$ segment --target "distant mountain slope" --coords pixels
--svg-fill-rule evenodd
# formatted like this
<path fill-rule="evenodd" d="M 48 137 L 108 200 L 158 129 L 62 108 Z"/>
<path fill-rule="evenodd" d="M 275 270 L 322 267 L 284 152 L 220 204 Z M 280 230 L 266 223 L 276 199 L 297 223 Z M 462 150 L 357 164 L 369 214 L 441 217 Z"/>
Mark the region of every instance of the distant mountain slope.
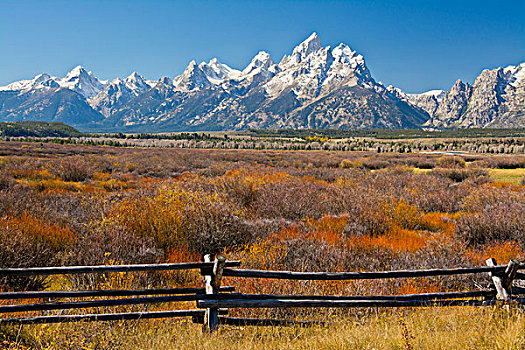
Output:
<path fill-rule="evenodd" d="M 215 59 L 198 64 L 193 60 L 180 76 L 164 77 L 155 82 L 146 80 L 136 72 L 124 79 L 117 78 L 109 82 L 100 80 L 80 66 L 76 67 L 62 79 L 41 73 L 31 80 L 22 80 L 0 88 L 0 121 L 31 120 L 62 121 L 86 130 L 111 131 L 142 131 L 238 130 L 252 128 L 327 128 L 350 129 L 389 128 L 395 129 L 414 128 L 525 127 L 525 64 L 483 71 L 473 84 L 458 81 L 449 91 L 435 90 L 420 94 L 407 94 L 393 86 L 385 87 L 373 78 L 365 63 L 364 57 L 344 44 L 323 47 L 317 34 L 313 33 L 276 64 L 265 51 L 259 52 L 244 70 L 234 69 Z"/>
<path fill-rule="evenodd" d="M 46 88 L 44 89 L 35 89 L 20 93 L 9 91 L 0 91 L 0 121 L 12 121 L 35 120 L 50 122 L 59 121 L 77 126 L 100 123 L 104 119 L 102 115 L 91 108 L 86 99 L 78 93 L 68 89 L 62 88 Z"/>
<path fill-rule="evenodd" d="M 485 70 L 477 77 L 472 85 L 458 80 L 448 92 L 435 95 L 427 94 L 413 95 L 409 97 L 410 102 L 418 106 L 428 112 L 431 118 L 423 125 L 438 128 L 454 128 L 491 127 L 508 128 L 525 126 L 525 62 L 517 66 L 511 66 L 489 70 Z"/>

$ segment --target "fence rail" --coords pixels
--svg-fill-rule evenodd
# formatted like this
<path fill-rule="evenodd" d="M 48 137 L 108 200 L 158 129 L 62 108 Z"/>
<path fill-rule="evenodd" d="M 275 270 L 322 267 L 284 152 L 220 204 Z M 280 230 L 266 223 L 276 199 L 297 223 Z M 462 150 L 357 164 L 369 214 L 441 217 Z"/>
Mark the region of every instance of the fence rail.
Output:
<path fill-rule="evenodd" d="M 179 317 L 192 317 L 192 322 L 205 323 L 210 331 L 216 331 L 220 324 L 239 325 L 289 325 L 296 324 L 307 325 L 324 323 L 317 321 L 299 321 L 226 317 L 229 308 L 284 308 L 313 307 L 342 308 L 365 307 L 420 307 L 443 306 L 484 306 L 502 304 L 525 304 L 525 299 L 512 297 L 525 293 L 525 288 L 511 286 L 515 279 L 525 279 L 525 274 L 517 271 L 525 268 L 525 264 L 512 260 L 506 265 L 497 265 L 495 259 L 488 259 L 485 266 L 455 268 L 364 272 L 340 272 L 336 273 L 316 272 L 274 271 L 231 268 L 241 266 L 240 261 L 227 261 L 222 255 L 214 259 L 207 254 L 202 262 L 167 264 L 116 265 L 19 268 L 0 268 L 0 276 L 41 275 L 64 275 L 86 273 L 97 273 L 180 270 L 199 269 L 205 281 L 205 287 L 73 291 L 42 291 L 0 292 L 0 300 L 35 299 L 41 302 L 25 304 L 0 305 L 0 314 L 58 310 L 69 310 L 100 307 L 111 307 L 127 305 L 162 304 L 195 300 L 197 309 L 138 312 L 67 315 L 51 315 L 0 318 L 0 324 L 11 323 L 25 324 L 94 321 L 132 320 Z M 400 295 L 286 295 L 237 293 L 233 287 L 220 285 L 223 277 L 254 278 L 320 281 L 339 281 L 468 275 L 487 274 L 492 284 L 491 288 L 478 290 Z M 55 301 L 63 298 L 95 298 L 95 300 Z M 126 297 L 116 299 L 111 297 Z"/>
<path fill-rule="evenodd" d="M 187 263 L 155 264 L 116 265 L 77 266 L 51 267 L 17 268 L 4 268 L 0 269 L 0 275 L 49 275 L 72 274 L 99 273 L 104 272 L 127 272 L 150 271 L 165 271 L 176 270 L 199 269 L 211 269 L 213 266 L 213 262 L 189 262 Z M 241 265 L 241 261 L 228 261 L 225 266 L 230 267 L 236 267 Z"/>
<path fill-rule="evenodd" d="M 223 276 L 241 277 L 250 278 L 263 278 L 297 280 L 355 280 L 374 279 L 397 278 L 408 278 L 421 277 L 444 276 L 483 273 L 500 273 L 505 271 L 508 265 L 498 265 L 496 266 L 487 266 L 460 268 L 442 269 L 406 270 L 369 272 L 349 272 L 337 273 L 315 272 L 272 271 L 262 270 L 232 269 L 224 269 Z"/>
<path fill-rule="evenodd" d="M 130 296 L 153 295 L 168 295 L 201 294 L 205 294 L 205 287 L 197 288 L 189 287 L 191 288 L 174 288 L 152 289 L 139 289 L 135 290 L 131 289 L 113 290 L 98 290 L 76 291 L 39 291 L 17 292 L 0 292 L 0 300 L 24 299 L 57 298 L 72 298 L 95 297 L 109 297 Z M 221 287 L 220 292 L 234 292 L 234 287 Z"/>

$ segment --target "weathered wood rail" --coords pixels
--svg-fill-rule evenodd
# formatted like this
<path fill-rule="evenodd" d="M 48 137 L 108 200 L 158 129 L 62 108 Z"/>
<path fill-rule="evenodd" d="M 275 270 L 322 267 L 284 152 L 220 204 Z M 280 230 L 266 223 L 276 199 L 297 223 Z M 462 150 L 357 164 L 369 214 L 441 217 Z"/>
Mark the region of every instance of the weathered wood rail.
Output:
<path fill-rule="evenodd" d="M 76 274 L 92 273 L 113 272 L 126 272 L 149 271 L 169 271 L 195 269 L 213 269 L 214 263 L 212 262 L 189 262 L 185 263 L 147 264 L 125 265 L 107 265 L 85 266 L 42 267 L 28 268 L 0 268 L 0 275 L 53 275 Z M 235 267 L 240 266 L 240 261 L 228 261 L 224 267 Z"/>
<path fill-rule="evenodd" d="M 53 291 L 0 292 L 0 301 L 31 299 L 43 300 L 47 299 L 80 298 L 97 298 L 104 297 L 108 299 L 99 300 L 58 302 L 54 301 L 9 305 L 0 305 L 0 315 L 10 313 L 61 310 L 69 310 L 100 307 L 106 307 L 187 301 L 196 301 L 206 297 L 206 288 L 189 287 L 185 288 L 128 289 L 116 290 Z M 64 275 L 98 273 L 187 270 L 199 269 L 204 273 L 212 274 L 214 262 L 190 262 L 186 263 L 156 264 L 116 265 L 44 267 L 24 268 L 0 268 L 0 276 Z M 70 322 L 89 321 L 104 321 L 150 319 L 180 317 L 204 317 L 207 311 L 203 309 L 191 309 L 189 310 L 179 310 L 98 314 L 62 315 L 52 315 L 25 317 L 16 317 L 0 318 L 0 324 L 12 323 L 23 324 Z M 224 261 L 223 266 L 232 267 L 241 266 L 239 261 Z M 234 287 L 219 287 L 218 292 L 234 292 Z M 227 310 L 217 309 L 217 315 L 227 313 Z M 112 297 L 130 297 L 121 299 L 110 299 Z"/>
<path fill-rule="evenodd" d="M 205 287 L 107 290 L 0 292 L 0 301 L 36 299 L 35 303 L 0 305 L 0 324 L 11 323 L 19 324 L 129 320 L 182 317 L 192 317 L 193 322 L 204 323 L 210 332 L 217 330 L 220 324 L 239 325 L 287 325 L 296 324 L 307 325 L 323 323 L 318 321 L 296 321 L 273 319 L 259 319 L 224 317 L 230 308 L 288 308 L 321 307 L 332 308 L 377 307 L 385 308 L 392 307 L 477 306 L 525 304 L 525 298 L 514 297 L 525 294 L 525 288 L 513 286 L 513 280 L 525 278 L 525 274 L 517 271 L 525 268 L 525 264 L 512 260 L 506 265 L 498 265 L 494 259 L 488 259 L 485 266 L 455 268 L 364 272 L 340 272 L 336 273 L 320 272 L 271 271 L 233 268 L 241 265 L 240 261 L 227 261 L 222 255 L 214 259 L 211 255 L 206 255 L 203 262 L 167 264 L 117 265 L 21 268 L 0 268 L 0 276 L 41 275 L 67 275 L 71 274 L 152 271 L 165 271 L 199 269 L 205 281 Z M 278 279 L 317 281 L 342 281 L 464 275 L 487 274 L 492 284 L 490 288 L 481 290 L 397 295 L 293 295 L 247 294 L 235 292 L 233 287 L 221 286 L 222 277 Z M 198 309 L 68 315 L 48 315 L 25 317 L 2 317 L 2 315 L 23 312 L 84 309 L 99 307 L 112 307 L 126 305 L 161 304 L 194 300 Z M 57 298 L 106 298 L 93 300 L 56 301 Z"/>

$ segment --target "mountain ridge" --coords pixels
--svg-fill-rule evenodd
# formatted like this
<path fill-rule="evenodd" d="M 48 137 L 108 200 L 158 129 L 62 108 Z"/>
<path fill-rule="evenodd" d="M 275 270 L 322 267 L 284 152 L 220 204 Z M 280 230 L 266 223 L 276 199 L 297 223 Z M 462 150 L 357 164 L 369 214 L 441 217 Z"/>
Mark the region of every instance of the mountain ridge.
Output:
<path fill-rule="evenodd" d="M 234 130 L 265 128 L 327 128 L 350 129 L 387 128 L 399 129 L 410 128 L 439 129 L 481 127 L 525 127 L 525 62 L 517 65 L 482 71 L 472 84 L 458 80 L 448 91 L 433 90 L 419 94 L 407 94 L 394 86 L 387 87 L 373 78 L 362 55 L 342 43 L 334 47 L 323 47 L 319 36 L 314 32 L 277 63 L 264 51 L 260 51 L 243 70 L 234 69 L 214 58 L 207 62 L 190 62 L 182 74 L 153 81 L 147 80 L 135 72 L 123 79 L 101 80 L 81 66 L 74 67 L 63 79 L 43 73 L 29 80 L 21 80 L 0 88 L 0 121 L 35 120 L 65 122 L 78 128 L 102 131 L 153 129 L 172 131 Z"/>

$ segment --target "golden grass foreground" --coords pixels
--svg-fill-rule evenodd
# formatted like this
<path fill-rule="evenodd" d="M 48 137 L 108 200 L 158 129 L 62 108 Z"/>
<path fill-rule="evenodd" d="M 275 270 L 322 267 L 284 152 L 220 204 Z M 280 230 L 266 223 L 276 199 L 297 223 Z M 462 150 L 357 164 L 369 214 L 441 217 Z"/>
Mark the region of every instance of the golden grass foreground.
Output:
<path fill-rule="evenodd" d="M 488 307 L 486 308 L 432 308 L 413 310 L 396 310 L 383 313 L 377 310 L 366 317 L 335 319 L 333 324 L 322 326 L 300 327 L 243 327 L 221 326 L 218 332 L 211 335 L 202 331 L 201 326 L 186 320 L 140 321 L 127 322 L 39 325 L 9 328 L 10 338 L 0 345 L 0 349 L 127 349 L 131 350 L 136 349 L 241 349 L 245 350 L 276 349 L 491 349 L 523 349 L 525 345 L 525 315 L 520 311 L 514 310 L 509 313 L 499 308 Z M 17 337 L 31 341 L 23 345 L 17 341 Z"/>

